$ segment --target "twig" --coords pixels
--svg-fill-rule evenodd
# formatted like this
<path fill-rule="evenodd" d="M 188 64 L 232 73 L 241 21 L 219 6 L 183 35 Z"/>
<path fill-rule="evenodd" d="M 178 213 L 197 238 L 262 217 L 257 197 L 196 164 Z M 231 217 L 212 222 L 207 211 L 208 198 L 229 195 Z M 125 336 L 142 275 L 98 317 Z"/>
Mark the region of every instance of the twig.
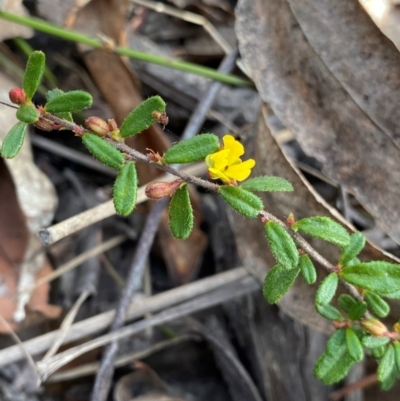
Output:
<path fill-rule="evenodd" d="M 51 347 L 42 359 L 43 363 L 54 355 L 55 355 L 59 348 L 63 343 L 67 335 L 68 331 L 71 327 L 74 320 L 80 308 L 85 300 L 92 294 L 91 290 L 87 289 L 81 293 L 79 297 L 69 312 L 68 312 L 60 326 L 57 337 Z"/>
<path fill-rule="evenodd" d="M 365 388 L 374 384 L 378 382 L 376 372 L 375 374 L 371 374 L 354 383 L 351 384 L 331 393 L 330 392 L 329 399 L 331 401 L 338 401 L 345 397 L 346 395 L 351 393 L 359 389 Z"/>
<path fill-rule="evenodd" d="M 113 204 L 114 201 L 110 200 L 72 217 L 50 227 L 42 229 L 39 232 L 40 239 L 44 245 L 49 246 L 68 236 L 73 234 L 89 226 L 116 214 Z M 191 175 L 200 175 L 205 173 L 207 169 L 204 163 L 200 163 L 187 167 L 183 171 Z M 145 196 L 145 186 L 141 186 L 138 191 L 137 205 L 149 199 Z M 168 174 L 156 179 L 163 181 L 170 182 L 176 179 L 176 177 Z"/>
<path fill-rule="evenodd" d="M 115 362 L 115 368 L 121 367 L 137 360 L 145 358 L 160 351 L 188 341 L 200 341 L 202 340 L 201 336 L 194 334 L 188 334 L 177 337 L 156 343 L 148 348 L 118 357 Z M 47 383 L 55 383 L 72 380 L 97 373 L 100 363 L 98 362 L 92 362 L 64 371 L 51 375 L 47 381 Z"/>
<path fill-rule="evenodd" d="M 147 258 L 155 236 L 163 210 L 167 204 L 168 199 L 164 199 L 154 205 L 147 218 L 146 223 L 138 243 L 128 276 L 126 280 L 126 285 L 123 290 L 111 328 L 111 332 L 117 331 L 122 327 L 127 315 L 129 305 L 134 294 L 140 287 L 143 279 L 143 275 Z M 102 401 L 107 398 L 114 370 L 114 366 L 118 345 L 116 340 L 109 344 L 104 351 L 100 367 L 96 377 L 91 398 L 94 401 Z"/>

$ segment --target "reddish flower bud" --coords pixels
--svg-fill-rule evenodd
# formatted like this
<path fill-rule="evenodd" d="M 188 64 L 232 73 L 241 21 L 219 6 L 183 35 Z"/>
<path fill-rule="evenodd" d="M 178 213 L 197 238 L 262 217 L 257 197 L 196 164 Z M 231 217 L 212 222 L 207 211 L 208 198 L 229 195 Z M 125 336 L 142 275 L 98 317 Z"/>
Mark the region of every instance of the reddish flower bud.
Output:
<path fill-rule="evenodd" d="M 110 131 L 114 131 L 118 130 L 118 125 L 115 119 L 108 119 L 108 123 L 109 129 Z"/>
<path fill-rule="evenodd" d="M 179 187 L 184 180 L 179 179 L 170 183 L 166 182 L 159 181 L 155 181 L 150 183 L 146 186 L 145 191 L 146 196 L 150 199 L 159 200 L 167 196 L 172 196 Z"/>
<path fill-rule="evenodd" d="M 20 88 L 14 88 L 9 91 L 9 97 L 12 103 L 20 105 L 26 104 L 27 100 L 26 94 L 24 90 Z"/>
<path fill-rule="evenodd" d="M 98 136 L 102 137 L 106 135 L 110 131 L 108 123 L 102 119 L 98 117 L 93 116 L 86 119 L 85 122 L 86 127 L 92 132 Z"/>
<path fill-rule="evenodd" d="M 289 227 L 292 227 L 295 223 L 295 219 L 293 213 L 290 213 L 287 218 L 286 220 Z"/>
<path fill-rule="evenodd" d="M 373 335 L 377 337 L 380 337 L 384 335 L 388 332 L 387 328 L 383 323 L 376 319 L 364 319 L 360 321 L 361 326 L 367 331 Z"/>

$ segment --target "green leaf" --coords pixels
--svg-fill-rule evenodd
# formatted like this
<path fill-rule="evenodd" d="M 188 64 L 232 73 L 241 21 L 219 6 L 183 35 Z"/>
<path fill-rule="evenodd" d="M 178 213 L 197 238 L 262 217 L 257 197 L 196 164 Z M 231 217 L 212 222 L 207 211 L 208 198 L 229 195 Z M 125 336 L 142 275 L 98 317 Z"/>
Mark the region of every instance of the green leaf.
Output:
<path fill-rule="evenodd" d="M 261 210 L 262 211 L 264 206 L 262 200 L 257 196 L 250 192 L 238 187 L 227 185 L 223 185 L 219 187 L 218 192 L 227 203 L 234 209 L 246 217 L 252 218 L 256 218 Z"/>
<path fill-rule="evenodd" d="M 346 343 L 347 349 L 350 355 L 355 362 L 358 362 L 362 360 L 364 356 L 363 348 L 361 343 L 356 333 L 350 328 L 346 328 Z"/>
<path fill-rule="evenodd" d="M 261 176 L 246 180 L 241 186 L 244 189 L 251 191 L 269 192 L 286 191 L 293 191 L 293 187 L 290 182 L 280 177 L 268 176 Z"/>
<path fill-rule="evenodd" d="M 91 154 L 100 161 L 106 165 L 117 170 L 121 169 L 125 160 L 124 155 L 118 150 L 108 143 L 103 139 L 93 134 L 87 133 L 82 136 L 82 140 L 84 144 Z"/>
<path fill-rule="evenodd" d="M 400 343 L 396 341 L 395 343 L 394 341 L 394 347 L 395 361 L 398 373 L 399 371 L 400 373 Z"/>
<path fill-rule="evenodd" d="M 346 312 L 349 313 L 351 309 L 357 302 L 353 297 L 347 294 L 341 294 L 338 299 L 338 303 L 341 308 Z"/>
<path fill-rule="evenodd" d="M 379 383 L 380 385 L 381 390 L 386 391 L 390 390 L 394 385 L 396 382 L 397 377 L 396 373 L 396 369 L 393 369 L 390 374 L 385 381 Z"/>
<path fill-rule="evenodd" d="M 316 304 L 316 310 L 320 315 L 329 320 L 336 321 L 342 321 L 343 319 L 342 315 L 338 309 L 333 306 L 328 304 L 324 305 Z"/>
<path fill-rule="evenodd" d="M 269 271 L 265 279 L 263 289 L 264 298 L 271 304 L 277 303 L 290 288 L 294 282 L 299 272 L 299 268 L 287 269 L 282 266 L 278 264 Z"/>
<path fill-rule="evenodd" d="M 314 284 L 317 278 L 317 273 L 315 268 L 310 258 L 307 254 L 304 254 L 300 256 L 299 261 L 299 266 L 301 270 L 302 276 L 304 280 L 307 284 Z"/>
<path fill-rule="evenodd" d="M 333 220 L 327 217 L 320 216 L 305 218 L 297 221 L 291 228 L 295 231 L 299 230 L 311 236 L 325 240 L 334 244 L 341 247 L 345 247 L 349 244 L 350 240 L 350 236 L 345 229 L 345 228 Z"/>
<path fill-rule="evenodd" d="M 113 201 L 116 212 L 121 215 L 126 216 L 130 214 L 133 210 L 136 204 L 137 197 L 138 183 L 137 174 L 136 170 L 135 163 L 131 162 L 127 162 L 120 170 L 116 179 L 114 183 L 113 192 Z"/>
<path fill-rule="evenodd" d="M 371 356 L 376 359 L 378 359 L 382 358 L 386 350 L 387 346 L 378 346 L 380 347 L 371 348 Z"/>
<path fill-rule="evenodd" d="M 354 360 L 349 353 L 347 347 L 346 342 L 345 329 L 339 329 L 332 335 L 328 341 L 326 350 L 320 357 L 316 363 L 314 370 L 315 376 L 326 385 L 330 385 L 339 381 L 345 377 L 353 364 L 354 364 Z"/>
<path fill-rule="evenodd" d="M 374 293 L 370 292 L 366 292 L 365 296 L 364 297 L 367 304 L 371 311 L 377 316 L 382 318 L 386 317 L 389 313 L 390 312 L 390 308 L 389 304 L 385 301 L 378 295 Z"/>
<path fill-rule="evenodd" d="M 335 273 L 330 273 L 322 282 L 319 287 L 316 294 L 316 303 L 323 305 L 329 304 L 331 301 L 336 292 L 338 284 L 338 275 Z"/>
<path fill-rule="evenodd" d="M 162 159 L 169 164 L 177 163 L 179 164 L 196 162 L 197 161 L 204 160 L 206 156 L 215 152 L 220 148 L 219 138 L 213 134 L 201 134 L 192 138 L 179 142 L 165 152 Z"/>
<path fill-rule="evenodd" d="M 25 123 L 19 122 L 14 125 L 8 133 L 3 142 L 1 149 L 1 157 L 8 159 L 15 157 L 18 153 L 22 146 L 24 139 L 26 131 L 28 125 Z"/>
<path fill-rule="evenodd" d="M 91 106 L 93 101 L 92 97 L 89 93 L 79 90 L 74 91 L 70 91 L 59 95 L 55 97 L 46 103 L 45 107 L 45 111 L 49 113 L 56 113 L 54 114 L 63 113 L 69 113 L 78 111 L 83 110 Z"/>
<path fill-rule="evenodd" d="M 122 124 L 120 128 L 120 135 L 124 138 L 140 133 L 148 128 L 158 120 L 153 116 L 153 112 L 159 112 L 161 113 L 165 111 L 166 105 L 162 98 L 159 96 L 153 96 L 144 101 L 137 107 L 131 111 Z"/>
<path fill-rule="evenodd" d="M 384 295 L 400 291 L 400 265 L 381 261 L 372 261 L 374 262 L 362 263 L 356 265 L 348 266 L 342 269 L 340 274 L 343 279 L 351 284 L 365 289 L 374 292 L 379 295 Z"/>
<path fill-rule="evenodd" d="M 29 124 L 34 123 L 39 120 L 40 114 L 38 111 L 34 106 L 28 105 L 21 105 L 18 109 L 16 113 L 16 116 L 18 120 L 24 123 Z"/>
<path fill-rule="evenodd" d="M 295 243 L 292 238 L 289 234 L 282 226 L 277 223 L 273 221 L 268 221 L 265 225 L 265 231 L 269 244 L 271 252 L 274 256 L 278 263 L 283 267 L 287 269 L 292 269 L 296 268 L 299 262 L 299 254 Z"/>
<path fill-rule="evenodd" d="M 169 208 L 169 225 L 174 238 L 179 239 L 187 239 L 192 231 L 194 222 L 193 211 L 190 200 L 189 192 L 187 184 L 183 184 L 180 188 L 176 190 L 171 200 Z"/>
<path fill-rule="evenodd" d="M 364 347 L 371 349 L 380 347 L 385 345 L 389 343 L 390 339 L 387 337 L 376 337 L 372 335 L 367 335 L 362 338 L 362 343 Z"/>
<path fill-rule="evenodd" d="M 57 89 L 49 90 L 46 94 L 46 96 L 47 102 L 58 97 L 64 93 L 65 92 L 60 89 L 56 88 Z M 63 112 L 61 113 L 55 113 L 57 117 L 61 118 L 70 122 L 73 122 L 73 118 L 71 113 L 69 112 Z"/>
<path fill-rule="evenodd" d="M 367 305 L 366 302 L 361 301 L 357 301 L 351 308 L 348 313 L 348 316 L 349 320 L 354 321 L 358 320 L 363 317 L 367 309 Z"/>
<path fill-rule="evenodd" d="M 360 232 L 356 232 L 350 235 L 350 242 L 347 246 L 342 249 L 340 256 L 339 262 L 339 266 L 343 266 L 345 265 L 355 258 L 364 247 L 365 245 L 365 239 L 364 235 Z"/>
<path fill-rule="evenodd" d="M 44 73 L 45 67 L 45 54 L 40 51 L 34 51 L 30 56 L 27 62 L 23 79 L 23 88 L 26 94 L 28 99 L 31 100 L 37 90 L 39 86 Z"/>
<path fill-rule="evenodd" d="M 395 354 L 393 346 L 390 344 L 387 348 L 384 355 L 379 363 L 377 371 L 377 375 L 379 382 L 385 382 L 389 380 L 393 374 L 393 372 L 396 368 L 395 363 Z"/>

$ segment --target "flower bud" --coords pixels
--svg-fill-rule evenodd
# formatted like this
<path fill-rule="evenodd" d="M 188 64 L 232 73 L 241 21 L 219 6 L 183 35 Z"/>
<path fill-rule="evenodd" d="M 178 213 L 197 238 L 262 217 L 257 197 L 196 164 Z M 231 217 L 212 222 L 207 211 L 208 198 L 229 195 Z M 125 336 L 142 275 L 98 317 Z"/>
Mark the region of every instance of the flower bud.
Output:
<path fill-rule="evenodd" d="M 383 323 L 376 319 L 364 319 L 360 321 L 361 326 L 367 331 L 373 335 L 377 337 L 378 337 L 382 336 L 388 332 L 387 328 Z"/>
<path fill-rule="evenodd" d="M 86 127 L 92 132 L 98 136 L 102 137 L 106 135 L 109 131 L 109 126 L 107 122 L 102 119 L 101 118 L 92 116 L 86 119 L 85 122 Z"/>
<path fill-rule="evenodd" d="M 397 322 L 397 323 L 393 325 L 393 331 L 396 332 L 400 332 L 400 322 Z"/>
<path fill-rule="evenodd" d="M 166 182 L 159 181 L 155 181 L 150 183 L 146 186 L 145 191 L 146 196 L 150 199 L 159 200 L 167 196 L 172 196 L 179 187 L 184 180 L 179 179 L 170 183 Z"/>
<path fill-rule="evenodd" d="M 12 103 L 20 105 L 26 104 L 27 100 L 26 94 L 24 90 L 20 88 L 14 88 L 9 91 L 9 97 Z"/>

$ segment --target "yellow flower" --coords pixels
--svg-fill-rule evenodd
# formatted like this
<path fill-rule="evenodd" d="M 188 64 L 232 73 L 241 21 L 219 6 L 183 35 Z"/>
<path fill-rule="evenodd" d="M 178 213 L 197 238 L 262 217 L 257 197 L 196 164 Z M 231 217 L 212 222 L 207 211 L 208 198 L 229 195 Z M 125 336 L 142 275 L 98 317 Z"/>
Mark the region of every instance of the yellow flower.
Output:
<path fill-rule="evenodd" d="M 244 146 L 231 135 L 225 135 L 223 138 L 223 145 L 220 150 L 207 156 L 205 160 L 207 165 L 210 178 L 215 179 L 221 179 L 224 183 L 236 185 L 236 181 L 242 181 L 248 178 L 251 172 L 251 170 L 255 165 L 255 159 L 249 159 L 243 162 L 240 158 L 244 153 Z"/>

